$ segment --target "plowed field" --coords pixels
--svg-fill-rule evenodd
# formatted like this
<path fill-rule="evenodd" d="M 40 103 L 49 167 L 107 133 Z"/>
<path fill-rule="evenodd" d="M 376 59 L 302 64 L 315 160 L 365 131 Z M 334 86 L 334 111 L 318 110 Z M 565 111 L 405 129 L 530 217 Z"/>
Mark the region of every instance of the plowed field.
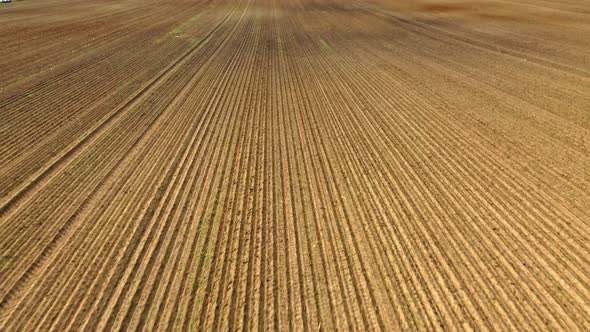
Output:
<path fill-rule="evenodd" d="M 408 330 L 590 330 L 590 2 L 583 0 L 236 0 L 24 0 L 0 5 L 0 331 L 63 330 Z"/>

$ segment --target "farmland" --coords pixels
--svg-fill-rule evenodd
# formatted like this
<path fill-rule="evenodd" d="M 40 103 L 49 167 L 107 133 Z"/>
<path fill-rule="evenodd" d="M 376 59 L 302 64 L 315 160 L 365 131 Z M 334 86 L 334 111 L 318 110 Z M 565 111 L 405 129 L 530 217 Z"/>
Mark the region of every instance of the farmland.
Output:
<path fill-rule="evenodd" d="M 26 0 L 0 5 L 0 312 L 0 331 L 62 330 L 446 330 L 590 330 L 590 2 L 582 0 L 415 0 L 121 0 Z"/>

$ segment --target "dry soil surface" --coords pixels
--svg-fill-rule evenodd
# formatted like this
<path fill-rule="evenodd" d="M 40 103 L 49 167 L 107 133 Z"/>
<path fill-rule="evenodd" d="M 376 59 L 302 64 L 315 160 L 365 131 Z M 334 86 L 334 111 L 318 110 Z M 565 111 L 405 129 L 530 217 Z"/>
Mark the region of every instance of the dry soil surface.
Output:
<path fill-rule="evenodd" d="M 24 0 L 0 6 L 0 330 L 251 330 L 516 330 L 590 330 L 590 2 L 583 0 L 237 0 Z"/>

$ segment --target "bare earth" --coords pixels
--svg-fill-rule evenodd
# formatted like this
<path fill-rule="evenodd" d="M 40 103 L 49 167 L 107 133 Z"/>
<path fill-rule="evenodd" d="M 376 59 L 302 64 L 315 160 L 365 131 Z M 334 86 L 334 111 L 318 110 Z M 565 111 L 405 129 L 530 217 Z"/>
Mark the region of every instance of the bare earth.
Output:
<path fill-rule="evenodd" d="M 457 330 L 590 330 L 590 2 L 585 0 L 237 0 L 23 0 L 0 6 L 0 331 L 137 329 L 156 330 Z"/>

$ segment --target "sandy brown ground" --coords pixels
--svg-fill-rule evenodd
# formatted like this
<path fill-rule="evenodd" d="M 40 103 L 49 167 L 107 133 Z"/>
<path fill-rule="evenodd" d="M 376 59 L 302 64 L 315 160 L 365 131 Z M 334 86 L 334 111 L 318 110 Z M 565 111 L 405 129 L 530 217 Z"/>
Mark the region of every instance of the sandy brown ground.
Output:
<path fill-rule="evenodd" d="M 211 0 L 26 0 L 0 6 L 0 331 L 138 329 L 157 330 L 465 330 L 590 330 L 590 2 L 583 0 L 245 0 L 233 1 Z"/>

